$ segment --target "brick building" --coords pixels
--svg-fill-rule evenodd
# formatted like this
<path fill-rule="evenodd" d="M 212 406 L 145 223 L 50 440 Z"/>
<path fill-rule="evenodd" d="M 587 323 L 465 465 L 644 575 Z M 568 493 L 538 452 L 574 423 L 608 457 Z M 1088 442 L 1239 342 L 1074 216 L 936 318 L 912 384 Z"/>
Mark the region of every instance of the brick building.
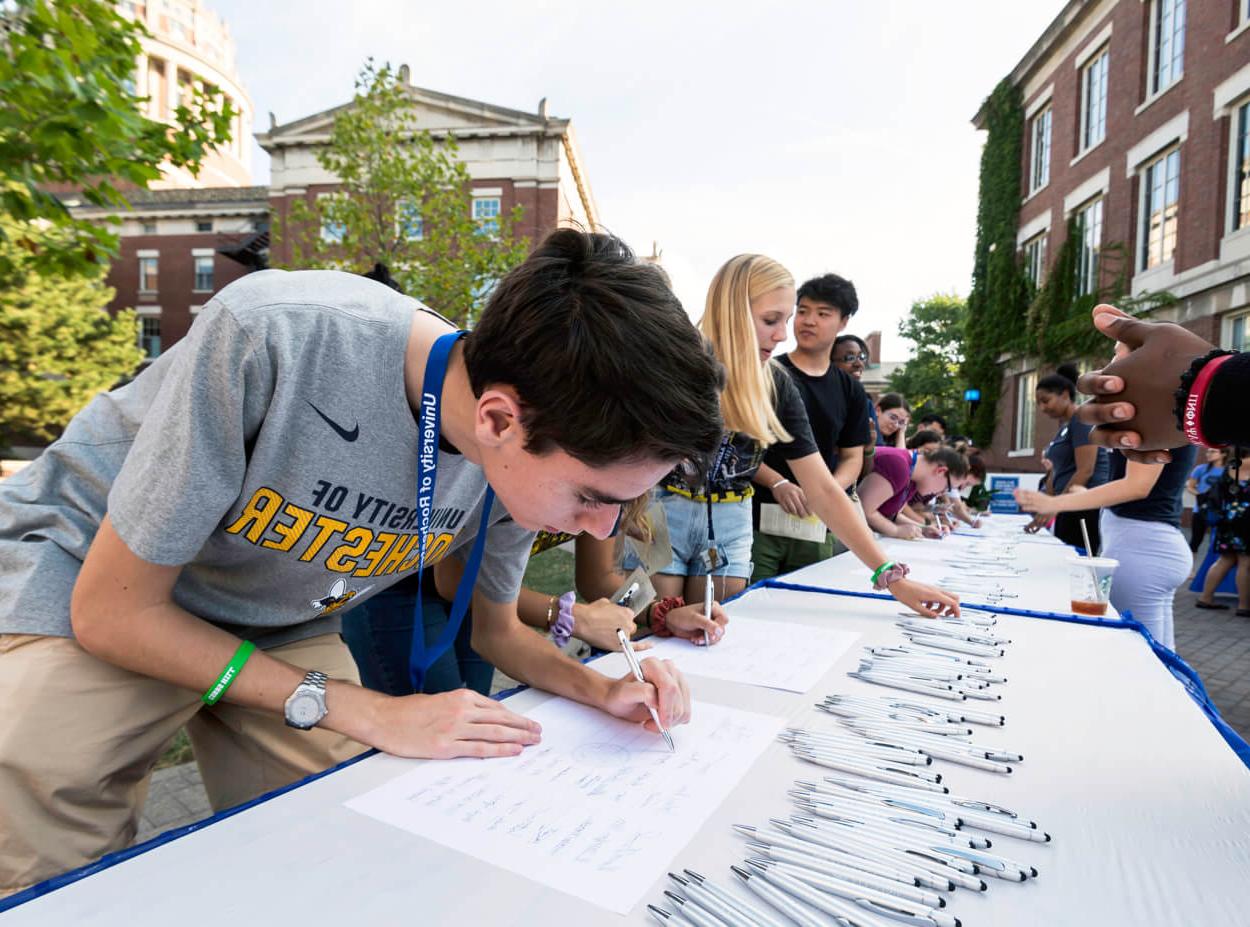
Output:
<path fill-rule="evenodd" d="M 519 205 L 525 210 L 516 231 L 536 241 L 555 228 L 575 222 L 588 230 L 600 227 L 599 216 L 571 121 L 549 115 L 545 97 L 532 114 L 411 85 L 407 65 L 400 67 L 398 76 L 412 102 L 417 126 L 438 139 L 453 133 L 472 182 L 470 209 L 474 218 L 488 220 Z M 335 114 L 351 104 L 347 104 L 280 125 L 272 119 L 268 132 L 256 134 L 259 144 L 270 156 L 270 204 L 275 214 L 285 217 L 290 200 L 333 194 L 339 187 L 338 180 L 317 162 L 317 149 L 329 141 Z M 289 260 L 289 254 L 275 254 L 275 259 Z"/>
<path fill-rule="evenodd" d="M 1250 0 L 1070 0 L 1009 76 L 1022 92 L 1025 114 L 1021 200 L 1017 244 L 1023 267 L 1036 283 L 1042 282 L 1067 235 L 1069 219 L 1076 221 L 1078 292 L 1094 292 L 1112 271 L 1100 260 L 1103 250 L 1114 243 L 1129 262 L 1132 294 L 1166 291 L 1177 299 L 1154 313 L 1153 318 L 1179 322 L 1214 343 L 1245 350 L 1250 319 Z M 1008 360 L 992 453 L 999 468 L 1036 470 L 1056 424 L 1036 414 L 1033 393 L 1038 378 L 1048 372 L 1026 357 Z M 973 123 L 984 129 L 984 110 Z M 1081 359 L 1087 369 L 1097 359 Z"/>
<path fill-rule="evenodd" d="M 210 187 L 149 190 L 130 194 L 131 208 L 120 212 L 101 210 L 68 200 L 76 215 L 94 218 L 121 217 L 121 254 L 111 268 L 106 282 L 118 291 L 110 309 L 134 307 L 142 318 L 141 342 L 150 360 L 184 336 L 200 306 L 218 289 L 247 272 L 268 265 L 270 217 L 284 212 L 293 197 L 312 197 L 338 189 L 337 179 L 327 174 L 315 158 L 316 147 L 328 141 L 337 107 L 281 126 L 274 124 L 256 137 L 272 159 L 270 187 Z M 420 123 L 436 137 L 453 130 L 472 180 L 471 199 L 465 207 L 484 222 L 518 204 L 525 209 L 517 230 L 534 241 L 561 225 L 576 223 L 588 229 L 599 228 L 598 213 L 570 120 L 549 116 L 544 100 L 535 113 L 527 113 L 407 85 Z"/>

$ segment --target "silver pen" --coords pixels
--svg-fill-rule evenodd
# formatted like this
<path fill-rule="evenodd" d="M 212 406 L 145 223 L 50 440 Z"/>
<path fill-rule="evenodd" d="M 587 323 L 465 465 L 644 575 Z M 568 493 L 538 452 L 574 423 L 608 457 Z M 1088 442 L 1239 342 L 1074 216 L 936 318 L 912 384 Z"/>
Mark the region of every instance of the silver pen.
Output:
<path fill-rule="evenodd" d="M 755 919 L 743 915 L 723 902 L 716 896 L 691 880 L 670 871 L 668 877 L 679 885 L 679 889 L 692 904 L 708 912 L 729 927 L 760 927 Z M 686 909 L 682 908 L 683 914 Z"/>
<path fill-rule="evenodd" d="M 724 904 L 762 927 L 789 927 L 758 906 L 750 904 L 746 900 L 736 897 L 726 889 L 697 872 L 686 868 L 683 872 L 705 892 L 716 897 Z"/>
<path fill-rule="evenodd" d="M 629 638 L 623 629 L 617 629 L 617 635 L 622 647 L 622 651 L 631 670 L 637 681 L 646 683 L 641 666 L 634 652 Z M 661 723 L 658 713 L 655 708 L 647 707 L 660 733 L 671 752 L 675 752 L 675 745 L 670 734 Z"/>

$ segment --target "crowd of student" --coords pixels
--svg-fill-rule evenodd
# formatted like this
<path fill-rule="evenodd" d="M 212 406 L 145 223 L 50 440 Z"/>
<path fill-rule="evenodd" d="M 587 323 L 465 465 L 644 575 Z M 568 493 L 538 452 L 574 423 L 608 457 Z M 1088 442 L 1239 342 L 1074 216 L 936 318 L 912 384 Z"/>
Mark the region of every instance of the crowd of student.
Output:
<path fill-rule="evenodd" d="M 710 576 L 716 602 L 757 581 L 848 550 L 871 570 L 871 584 L 922 614 L 959 613 L 957 597 L 916 581 L 876 543 L 872 529 L 895 539 L 939 535 L 957 521 L 978 522 L 965 498 L 986 474 L 979 455 L 930 414 L 913 433 L 907 400 L 890 393 L 871 403 L 859 380 L 869 359 L 864 341 L 842 332 L 860 307 L 852 284 L 831 273 L 798 286 L 782 264 L 761 255 L 734 256 L 714 275 L 697 329 L 659 272 L 609 235 L 558 230 L 495 287 L 475 329 L 465 336 L 428 308 L 372 280 L 334 272 L 258 272 L 229 285 L 204 307 L 187 337 L 126 386 L 95 398 L 38 461 L 0 487 L 0 896 L 127 846 L 134 836 L 151 766 L 177 729 L 188 728 L 213 806 L 222 809 L 335 764 L 369 747 L 412 757 L 509 756 L 542 739 L 538 725 L 483 696 L 495 665 L 514 678 L 655 729 L 689 720 L 690 686 L 669 661 L 644 659 L 644 680 L 606 678 L 561 653 L 572 636 L 608 649 L 618 628 L 714 645 L 731 630 L 720 604 L 703 605 Z M 1039 511 L 1101 512 L 1103 551 L 1142 559 L 1142 586 L 1175 551 L 1173 513 L 1193 461 L 1154 382 L 1193 382 L 1205 435 L 1237 432 L 1234 396 L 1248 373 L 1241 362 L 1176 368 L 1206 350 L 1175 328 L 1095 316 L 1095 323 L 1134 349 L 1082 385 L 1100 404 L 1075 414 L 1071 379 L 1047 379 L 1038 390 L 1047 413 L 1068 421 L 1053 449 L 1050 494 L 1026 499 Z M 550 597 L 522 587 L 531 554 L 571 540 L 576 548 L 576 589 Z M 1085 415 L 1107 425 L 1086 438 L 1120 443 L 1104 473 L 1075 422 Z M 1221 521 L 1215 532 L 1240 570 L 1244 547 Z M 1218 504 L 1245 523 L 1242 483 Z M 796 349 L 774 359 L 793 318 Z M 639 606 L 634 594 L 648 577 L 657 597 Z"/>

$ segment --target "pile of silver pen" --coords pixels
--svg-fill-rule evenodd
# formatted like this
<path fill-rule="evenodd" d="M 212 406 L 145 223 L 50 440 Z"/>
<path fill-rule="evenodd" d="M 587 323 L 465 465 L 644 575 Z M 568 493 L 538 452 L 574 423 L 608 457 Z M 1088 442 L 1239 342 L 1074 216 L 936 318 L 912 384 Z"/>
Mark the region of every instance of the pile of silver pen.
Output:
<path fill-rule="evenodd" d="M 742 866 L 730 867 L 743 890 L 737 893 L 687 868 L 682 875 L 669 873 L 674 885 L 665 894 L 672 909 L 648 904 L 652 916 L 665 924 L 707 927 L 827 927 L 831 920 L 842 927 L 892 927 L 900 922 L 919 927 L 960 927 L 961 921 L 946 909 L 955 890 L 987 891 L 986 875 L 1008 882 L 1021 882 L 1039 875 L 1035 867 L 990 851 L 992 841 L 975 830 L 1036 842 L 1050 842 L 1050 836 L 1017 813 L 994 804 L 947 794 L 938 794 L 851 777 L 832 776 L 819 781 L 798 780 L 790 794 L 801 812 L 786 819 L 771 819 L 767 828 L 735 824 L 735 831 L 746 837 L 751 854 Z"/>

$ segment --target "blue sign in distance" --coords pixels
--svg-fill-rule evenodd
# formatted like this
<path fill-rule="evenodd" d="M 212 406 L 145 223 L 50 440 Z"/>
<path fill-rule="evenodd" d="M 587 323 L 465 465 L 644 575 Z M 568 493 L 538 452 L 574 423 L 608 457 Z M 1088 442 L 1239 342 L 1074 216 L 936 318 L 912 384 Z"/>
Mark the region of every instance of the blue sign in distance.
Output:
<path fill-rule="evenodd" d="M 978 401 L 981 397 L 980 389 L 966 389 L 964 392 L 964 401 Z"/>

